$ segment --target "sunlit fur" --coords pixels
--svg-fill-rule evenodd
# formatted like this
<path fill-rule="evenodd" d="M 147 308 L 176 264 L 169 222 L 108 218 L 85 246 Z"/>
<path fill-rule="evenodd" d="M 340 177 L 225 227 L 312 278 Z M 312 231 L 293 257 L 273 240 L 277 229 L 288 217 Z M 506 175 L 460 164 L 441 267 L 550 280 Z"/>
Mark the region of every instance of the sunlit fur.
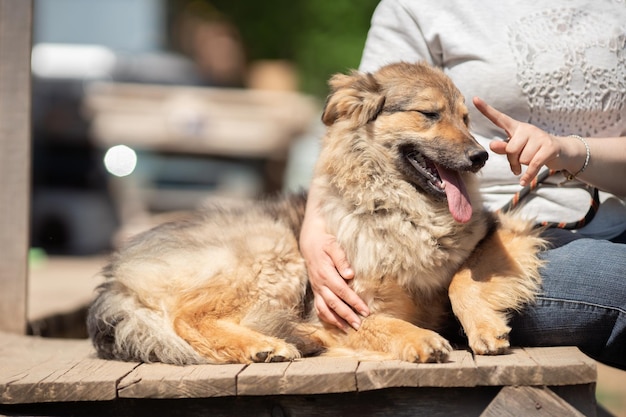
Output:
<path fill-rule="evenodd" d="M 98 353 L 102 358 L 179 364 L 271 362 L 319 354 L 371 355 L 420 362 L 445 361 L 452 347 L 437 331 L 449 320 L 450 306 L 463 326 L 471 348 L 478 354 L 503 354 L 508 346 L 507 314 L 532 301 L 540 283 L 537 253 L 544 244 L 530 223 L 510 216 L 483 211 L 474 173 L 485 163 L 468 160 L 468 153 L 482 149 L 469 133 L 466 106 L 460 93 L 442 72 L 423 64 L 398 63 L 387 66 L 373 74 L 356 73 L 335 75 L 330 82 L 331 91 L 321 118 L 327 126 L 314 178 L 319 190 L 328 231 L 336 236 L 357 275 L 349 284 L 368 304 L 372 314 L 363 320 L 360 330 L 346 333 L 320 322 L 314 312 L 305 263 L 299 251 L 298 241 L 306 200 L 305 195 L 292 195 L 225 208 L 210 207 L 136 236 L 111 259 L 88 318 L 88 329 Z M 427 192 L 403 156 L 407 149 L 416 149 L 437 163 L 460 172 L 474 207 L 471 219 L 464 224 L 454 220 L 443 197 Z"/>

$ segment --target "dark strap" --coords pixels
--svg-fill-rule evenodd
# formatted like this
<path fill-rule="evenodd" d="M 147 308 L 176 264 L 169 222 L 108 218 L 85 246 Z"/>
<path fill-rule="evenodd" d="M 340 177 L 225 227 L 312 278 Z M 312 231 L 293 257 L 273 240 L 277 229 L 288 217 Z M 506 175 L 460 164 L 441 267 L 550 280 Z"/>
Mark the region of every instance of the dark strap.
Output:
<path fill-rule="evenodd" d="M 578 229 L 589 223 L 594 217 L 599 207 L 599 192 L 597 188 L 589 186 L 585 188 L 591 193 L 591 199 L 589 205 L 589 209 L 584 217 L 580 220 L 566 223 L 567 222 L 548 222 L 546 221 L 538 223 L 538 226 L 559 228 L 566 229 Z M 500 212 L 507 212 L 518 206 L 520 202 L 534 190 L 538 188 L 547 178 L 561 171 L 549 170 L 544 170 L 539 173 L 530 183 L 515 194 L 511 200 L 497 211 Z"/>

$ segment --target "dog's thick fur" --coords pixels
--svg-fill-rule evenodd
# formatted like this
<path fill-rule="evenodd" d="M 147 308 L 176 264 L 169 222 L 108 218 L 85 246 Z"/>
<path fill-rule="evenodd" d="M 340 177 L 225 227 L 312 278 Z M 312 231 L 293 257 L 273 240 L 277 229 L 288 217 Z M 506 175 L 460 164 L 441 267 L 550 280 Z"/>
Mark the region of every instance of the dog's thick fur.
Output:
<path fill-rule="evenodd" d="M 305 263 L 299 251 L 298 241 L 306 200 L 303 194 L 234 207 L 207 209 L 136 236 L 125 248 L 115 254 L 103 273 L 106 278 L 89 312 L 88 329 L 99 356 L 105 358 L 178 364 L 284 361 L 329 350 L 377 352 L 386 357 L 419 362 L 445 361 L 452 347 L 437 331 L 444 323 L 450 306 L 465 330 L 471 350 L 479 354 L 499 354 L 508 348 L 507 313 L 532 301 L 540 283 L 537 253 L 543 244 L 532 224 L 509 215 L 489 213 L 482 209 L 474 174 L 484 165 L 488 155 L 469 133 L 467 109 L 460 93 L 442 72 L 423 64 L 398 63 L 384 67 L 373 74 L 334 75 L 322 118 L 327 128 L 314 180 L 322 202 L 320 209 L 329 231 L 337 237 L 356 273 L 350 285 L 368 304 L 372 314 L 363 319 L 360 329 L 346 333 L 319 322 L 313 310 Z"/>

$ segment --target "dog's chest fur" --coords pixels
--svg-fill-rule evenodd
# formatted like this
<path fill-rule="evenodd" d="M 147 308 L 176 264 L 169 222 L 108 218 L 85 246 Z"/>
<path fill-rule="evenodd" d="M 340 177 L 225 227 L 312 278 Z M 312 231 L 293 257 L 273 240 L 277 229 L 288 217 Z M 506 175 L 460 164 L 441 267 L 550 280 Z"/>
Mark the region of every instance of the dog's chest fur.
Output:
<path fill-rule="evenodd" d="M 488 233 L 483 210 L 476 210 L 471 220 L 464 224 L 456 222 L 451 215 L 445 202 L 437 201 L 421 192 L 404 180 L 396 173 L 391 157 L 382 149 L 354 150 L 355 138 L 370 134 L 364 129 L 349 129 L 339 123 L 329 129 L 318 163 L 315 182 L 321 194 L 322 205 L 321 210 L 326 220 L 327 231 L 336 236 L 355 272 L 354 288 L 358 293 L 360 288 L 371 287 L 367 283 L 379 283 L 383 280 L 392 280 L 409 293 L 428 296 L 446 289 L 453 275 L 470 255 L 478 243 Z M 480 206 L 481 199 L 474 174 L 464 175 L 471 198 Z M 370 157 L 374 152 L 378 153 L 377 158 Z M 367 294 L 359 294 L 366 299 Z"/>
<path fill-rule="evenodd" d="M 324 204 L 322 210 L 326 218 L 328 231 L 336 236 L 355 271 L 354 287 L 357 291 L 361 288 L 370 287 L 367 282 L 378 285 L 380 281 L 392 280 L 411 294 L 431 295 L 446 289 L 453 275 L 467 258 L 487 232 L 484 221 L 480 218 L 484 213 L 477 213 L 472 221 L 462 225 L 454 221 L 446 210 L 418 201 L 410 201 L 414 197 L 402 195 L 403 190 L 396 190 L 394 208 L 378 208 L 356 207 L 333 193 L 337 191 L 329 184 L 325 189 Z"/>

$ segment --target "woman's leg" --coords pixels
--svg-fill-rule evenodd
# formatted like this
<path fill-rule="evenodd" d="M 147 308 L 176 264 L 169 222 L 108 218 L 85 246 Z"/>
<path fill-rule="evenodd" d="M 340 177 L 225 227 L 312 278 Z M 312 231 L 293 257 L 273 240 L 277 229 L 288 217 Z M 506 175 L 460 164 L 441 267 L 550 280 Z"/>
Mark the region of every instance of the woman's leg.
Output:
<path fill-rule="evenodd" d="M 543 289 L 535 304 L 528 307 L 512 319 L 511 344 L 521 346 L 561 346 L 570 345 L 577 346 L 587 354 L 597 360 L 626 370 L 626 245 L 601 240 L 581 239 L 570 240 L 567 236 L 562 235 L 566 239 L 555 242 L 555 248 L 547 250 L 540 255 L 547 262 L 542 271 Z"/>

